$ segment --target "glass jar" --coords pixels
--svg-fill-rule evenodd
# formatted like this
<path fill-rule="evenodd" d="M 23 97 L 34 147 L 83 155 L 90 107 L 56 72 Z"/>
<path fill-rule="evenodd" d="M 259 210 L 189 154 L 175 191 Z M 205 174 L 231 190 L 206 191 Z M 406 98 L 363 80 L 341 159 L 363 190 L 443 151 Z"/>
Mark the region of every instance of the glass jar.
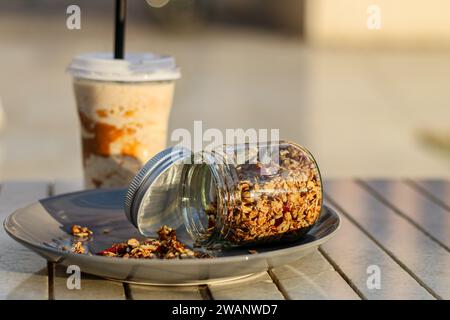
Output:
<path fill-rule="evenodd" d="M 165 150 L 152 159 L 136 176 L 127 192 L 125 208 L 129 220 L 146 236 L 154 235 L 157 229 L 164 224 L 174 228 L 183 227 L 198 245 L 250 245 L 297 239 L 307 233 L 319 218 L 322 206 L 322 182 L 317 164 L 310 152 L 301 146 L 291 142 L 280 141 L 254 144 L 245 144 L 221 147 L 195 153 L 190 152 L 185 149 L 171 148 Z"/>

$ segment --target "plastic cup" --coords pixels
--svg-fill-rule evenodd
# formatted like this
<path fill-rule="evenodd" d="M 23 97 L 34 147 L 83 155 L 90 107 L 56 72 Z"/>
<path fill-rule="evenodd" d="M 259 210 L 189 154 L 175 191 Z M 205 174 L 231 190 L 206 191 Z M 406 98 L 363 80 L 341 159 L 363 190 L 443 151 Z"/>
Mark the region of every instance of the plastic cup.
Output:
<path fill-rule="evenodd" d="M 67 69 L 72 76 L 78 114 L 80 119 L 85 188 L 108 188 L 128 186 L 137 171 L 154 155 L 166 147 L 168 123 L 173 97 L 175 81 L 181 76 L 173 57 L 146 53 L 127 54 L 124 60 L 113 59 L 112 53 L 92 53 L 76 56 Z"/>

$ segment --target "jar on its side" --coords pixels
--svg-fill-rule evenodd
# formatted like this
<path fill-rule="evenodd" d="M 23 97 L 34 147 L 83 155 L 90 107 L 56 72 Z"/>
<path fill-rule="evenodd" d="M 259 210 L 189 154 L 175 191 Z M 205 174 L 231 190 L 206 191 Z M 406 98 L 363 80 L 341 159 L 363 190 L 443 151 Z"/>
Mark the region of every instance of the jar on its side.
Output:
<path fill-rule="evenodd" d="M 296 239 L 308 232 L 318 219 L 322 206 L 322 182 L 317 164 L 310 152 L 295 143 L 282 141 L 273 143 L 239 145 L 202 153 L 202 164 L 185 164 L 181 176 L 179 205 L 187 230 L 194 240 L 202 244 L 224 243 L 231 245 L 241 245 L 265 243 Z M 193 158 L 199 157 L 198 153 Z"/>
<path fill-rule="evenodd" d="M 154 234 L 158 228 L 165 224 L 184 232 L 188 232 L 194 241 L 201 245 L 223 245 L 240 246 L 294 240 L 306 234 L 319 218 L 322 206 L 322 184 L 319 169 L 311 153 L 301 146 L 292 142 L 278 141 L 252 144 L 231 145 L 197 153 L 170 148 L 163 151 L 147 163 L 131 183 L 126 198 L 125 209 L 129 220 L 146 236 Z"/>

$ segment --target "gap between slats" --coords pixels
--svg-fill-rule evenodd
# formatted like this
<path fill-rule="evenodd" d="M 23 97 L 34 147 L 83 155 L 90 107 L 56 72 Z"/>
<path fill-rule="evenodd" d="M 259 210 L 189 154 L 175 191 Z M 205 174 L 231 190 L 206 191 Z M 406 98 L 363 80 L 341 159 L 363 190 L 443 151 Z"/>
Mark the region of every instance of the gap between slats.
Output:
<path fill-rule="evenodd" d="M 54 288 L 54 280 L 56 267 L 55 263 L 51 262 L 52 261 L 47 261 L 47 267 L 48 287 L 48 300 L 53 300 L 55 299 Z M 48 184 L 47 189 L 47 196 L 50 197 L 54 195 L 54 183 L 52 182 Z"/>
<path fill-rule="evenodd" d="M 450 206 L 449 206 L 438 197 L 437 197 L 424 187 L 415 181 L 411 179 L 406 179 L 405 182 L 406 183 L 424 195 L 429 199 L 446 210 L 446 211 L 450 212 Z"/>
<path fill-rule="evenodd" d="M 407 221 L 427 236 L 433 241 L 443 248 L 448 252 L 449 248 L 432 234 L 407 215 L 401 210 L 396 207 L 396 206 L 386 199 L 363 180 L 357 179 L 356 182 L 359 185 L 372 195 L 379 201 L 392 210 L 398 215 Z"/>
<path fill-rule="evenodd" d="M 132 291 L 128 283 L 123 283 L 124 292 L 126 300 L 133 300 Z"/>
<path fill-rule="evenodd" d="M 269 276 L 274 284 L 285 300 L 290 300 L 288 295 L 285 291 L 281 285 L 279 281 L 273 272 L 272 269 L 270 269 L 266 272 L 268 272 Z"/>
<path fill-rule="evenodd" d="M 201 285 L 197 287 L 203 300 L 214 300 L 214 299 L 210 290 L 208 286 L 209 285 Z"/>
<path fill-rule="evenodd" d="M 421 286 L 430 294 L 437 299 L 442 300 L 442 298 L 437 294 L 427 285 L 411 270 L 402 262 L 389 250 L 385 247 L 374 237 L 359 223 L 349 214 L 331 197 L 325 192 L 325 196 L 328 201 L 339 210 L 340 213 L 342 214 L 362 232 L 370 239 L 382 250 L 394 261 L 402 268 Z M 369 191 L 365 188 L 366 192 Z"/>
<path fill-rule="evenodd" d="M 48 300 L 54 300 L 55 297 L 54 292 L 54 285 L 55 267 L 56 267 L 54 263 L 49 261 L 47 261 L 47 268 L 48 288 Z"/>
<path fill-rule="evenodd" d="M 332 266 L 335 270 L 344 280 L 359 297 L 363 300 L 367 300 L 367 298 L 355 285 L 344 272 L 332 258 L 320 247 L 319 247 L 318 251 Z"/>

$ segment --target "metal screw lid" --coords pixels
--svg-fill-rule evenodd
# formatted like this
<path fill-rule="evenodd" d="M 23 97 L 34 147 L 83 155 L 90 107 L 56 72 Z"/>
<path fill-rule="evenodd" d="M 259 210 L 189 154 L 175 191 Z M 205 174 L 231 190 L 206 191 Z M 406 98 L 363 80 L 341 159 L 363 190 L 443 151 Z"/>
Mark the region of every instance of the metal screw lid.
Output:
<path fill-rule="evenodd" d="M 142 206 L 143 200 L 155 181 L 164 174 L 166 174 L 172 169 L 174 165 L 187 157 L 190 157 L 191 153 L 186 148 L 176 147 L 170 147 L 157 154 L 144 165 L 135 176 L 129 186 L 125 198 L 124 209 L 128 220 L 143 233 L 139 224 L 139 217 L 144 213 L 146 208 Z"/>

